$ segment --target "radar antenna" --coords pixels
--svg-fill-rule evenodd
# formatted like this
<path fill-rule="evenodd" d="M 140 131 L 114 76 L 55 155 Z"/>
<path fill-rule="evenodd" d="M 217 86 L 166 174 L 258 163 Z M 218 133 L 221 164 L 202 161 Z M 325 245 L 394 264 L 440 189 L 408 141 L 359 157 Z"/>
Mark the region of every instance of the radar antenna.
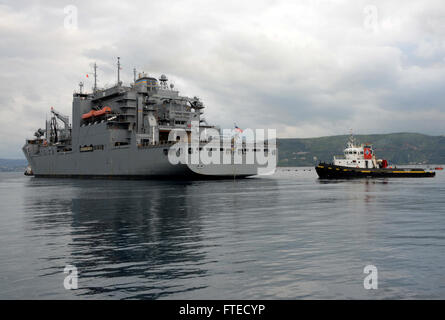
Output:
<path fill-rule="evenodd" d="M 167 83 L 168 79 L 166 75 L 164 74 L 162 74 L 159 79 L 161 84 L 161 88 L 163 89 L 167 89 Z"/>

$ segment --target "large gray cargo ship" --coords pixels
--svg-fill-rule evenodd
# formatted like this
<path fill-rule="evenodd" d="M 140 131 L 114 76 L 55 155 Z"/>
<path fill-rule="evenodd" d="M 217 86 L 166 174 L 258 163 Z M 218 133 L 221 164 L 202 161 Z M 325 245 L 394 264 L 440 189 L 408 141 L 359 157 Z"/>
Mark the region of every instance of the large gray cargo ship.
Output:
<path fill-rule="evenodd" d="M 94 65 L 94 86 L 92 92 L 84 94 L 82 82 L 78 91 L 73 94 L 72 113 L 72 126 L 67 117 L 51 108 L 52 117 L 46 124 L 45 129 L 38 129 L 35 133 L 35 138 L 27 140 L 23 150 L 29 164 L 27 173 L 39 177 L 118 177 L 141 178 L 164 177 L 246 177 L 258 174 L 259 164 L 246 162 L 246 144 L 237 150 L 233 138 L 231 145 L 219 148 L 206 147 L 208 140 L 201 138 L 204 131 L 218 128 L 209 124 L 202 118 L 204 105 L 198 97 L 191 98 L 179 95 L 172 84 L 168 85 L 168 78 L 164 75 L 157 79 L 141 72 L 138 77 L 134 70 L 134 82 L 126 87 L 120 80 L 120 64 L 118 59 L 118 80 L 116 85 L 105 89 L 98 89 L 96 81 L 96 65 Z M 225 163 L 181 162 L 175 165 L 169 158 L 169 153 L 172 146 L 179 143 L 170 139 L 172 130 L 184 131 L 187 139 L 182 150 L 175 149 L 178 154 L 185 151 L 189 158 L 195 153 L 220 151 L 221 156 L 229 154 L 232 160 L 239 152 L 243 161 Z M 189 143 L 194 124 L 198 124 L 200 138 L 197 146 Z M 257 152 L 269 153 L 268 145 L 264 144 L 261 148 L 254 145 L 250 147 Z M 275 150 L 271 150 L 269 156 L 276 157 Z"/>

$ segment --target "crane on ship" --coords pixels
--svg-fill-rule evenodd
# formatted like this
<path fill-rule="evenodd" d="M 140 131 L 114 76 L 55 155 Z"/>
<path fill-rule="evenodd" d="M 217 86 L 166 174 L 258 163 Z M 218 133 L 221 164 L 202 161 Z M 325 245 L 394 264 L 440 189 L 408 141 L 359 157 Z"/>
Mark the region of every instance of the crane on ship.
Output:
<path fill-rule="evenodd" d="M 51 108 L 51 112 L 53 115 L 52 119 L 51 117 L 50 130 L 50 138 L 51 142 L 56 143 L 67 138 L 69 135 L 70 130 L 71 132 L 71 127 L 69 121 L 69 117 L 64 115 L 57 111 L 52 107 Z M 65 128 L 61 129 L 58 128 L 57 119 L 64 123 L 64 127 Z"/>

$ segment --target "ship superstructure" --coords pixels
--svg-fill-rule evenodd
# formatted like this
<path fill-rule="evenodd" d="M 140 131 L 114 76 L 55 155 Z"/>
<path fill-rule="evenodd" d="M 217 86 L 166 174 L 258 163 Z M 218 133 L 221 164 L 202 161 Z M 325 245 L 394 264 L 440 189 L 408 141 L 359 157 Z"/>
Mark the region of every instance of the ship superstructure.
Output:
<path fill-rule="evenodd" d="M 164 74 L 157 78 L 142 72 L 137 77 L 135 72 L 134 82 L 126 87 L 120 80 L 120 64 L 118 60 L 118 82 L 110 88 L 98 89 L 96 81 L 96 64 L 94 68 L 95 84 L 91 93 L 85 93 L 81 84 L 78 92 L 73 93 L 72 114 L 72 126 L 67 117 L 51 108 L 52 118 L 46 122 L 45 129 L 38 129 L 35 133 L 35 138 L 27 140 L 23 151 L 29 162 L 30 170 L 36 176 L 105 176 L 109 177 L 120 176 L 138 177 L 151 176 L 181 176 L 194 175 L 242 177 L 258 174 L 258 164 L 252 163 L 208 164 L 172 164 L 168 158 L 169 148 L 176 142 L 168 140 L 171 130 L 181 130 L 186 132 L 189 142 L 193 124 L 199 124 L 199 132 L 217 128 L 208 124 L 203 117 L 204 103 L 197 97 L 192 98 L 180 95 Z M 189 153 L 205 151 L 205 141 L 199 141 L 203 143 L 194 150 L 188 149 Z M 228 152 L 235 153 L 233 145 L 228 150 L 221 148 L 221 154 Z M 267 144 L 260 151 L 268 153 Z"/>
<path fill-rule="evenodd" d="M 360 144 L 360 145 L 356 143 L 353 135 L 351 134 L 347 143 L 347 146 L 344 150 L 344 156 L 334 156 L 334 165 L 341 166 L 357 168 L 386 168 L 388 164 L 387 160 L 383 160 L 381 159 L 377 160 L 371 144 Z"/>

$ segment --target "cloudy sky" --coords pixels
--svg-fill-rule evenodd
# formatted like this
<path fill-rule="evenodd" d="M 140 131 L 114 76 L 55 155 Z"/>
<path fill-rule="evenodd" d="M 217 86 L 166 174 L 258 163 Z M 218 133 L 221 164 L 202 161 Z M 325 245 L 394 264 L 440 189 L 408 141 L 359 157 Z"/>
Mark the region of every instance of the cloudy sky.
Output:
<path fill-rule="evenodd" d="M 34 1 L 0 0 L 0 158 L 22 157 L 20 148 L 38 127 L 42 127 L 51 106 L 70 116 L 72 94 L 82 80 L 89 91 L 93 82 L 84 76 L 91 72 L 94 61 L 99 65 L 99 86 L 112 85 L 116 80 L 115 64 L 117 55 L 121 57 L 123 81 L 131 82 L 133 67 L 157 77 L 165 73 L 182 94 L 201 97 L 206 105 L 206 119 L 225 128 L 232 128 L 235 121 L 241 128 L 276 128 L 279 137 L 311 137 L 347 133 L 351 127 L 356 133 L 418 132 L 436 135 L 445 134 L 445 8 L 442 1 L 342 1 L 226 1 L 151 1 Z"/>

